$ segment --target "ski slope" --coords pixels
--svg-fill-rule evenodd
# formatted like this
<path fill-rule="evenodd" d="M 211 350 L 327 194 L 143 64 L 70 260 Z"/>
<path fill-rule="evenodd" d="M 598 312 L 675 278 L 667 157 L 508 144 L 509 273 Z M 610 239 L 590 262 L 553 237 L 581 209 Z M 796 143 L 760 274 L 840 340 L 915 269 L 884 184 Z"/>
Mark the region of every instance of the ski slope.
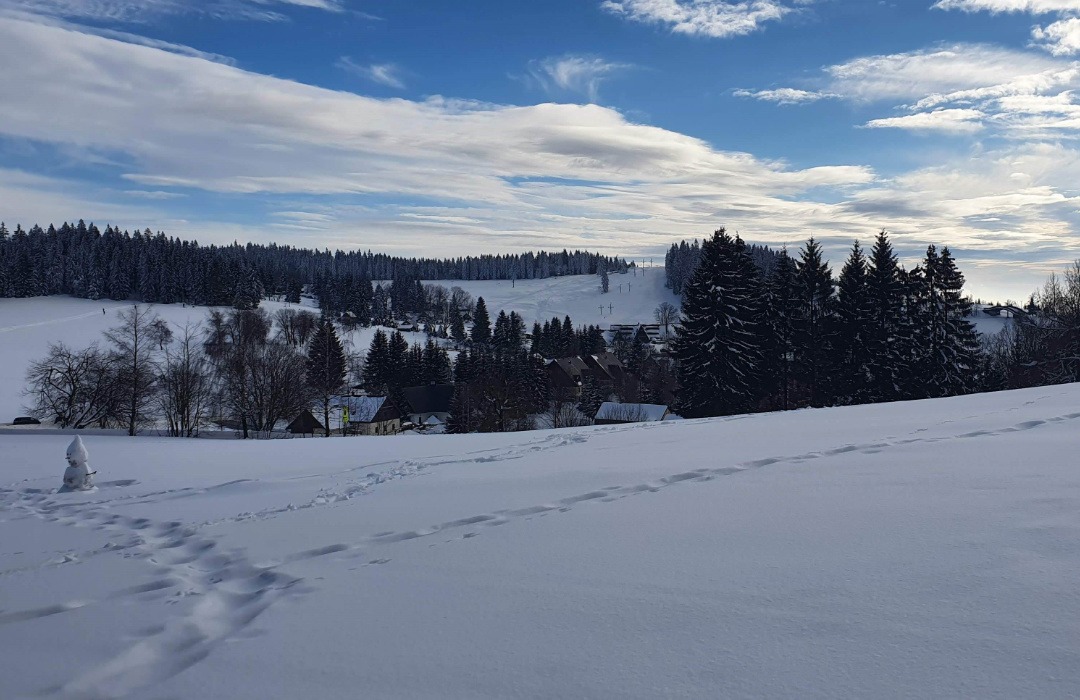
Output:
<path fill-rule="evenodd" d="M 681 301 L 666 287 L 663 267 L 652 267 L 622 274 L 611 274 L 609 278 L 609 293 L 601 294 L 599 277 L 595 275 L 580 275 L 516 281 L 503 280 L 487 281 L 435 280 L 423 284 L 438 284 L 447 288 L 460 287 L 476 298 L 482 296 L 494 320 L 499 310 L 518 311 L 530 329 L 534 322 L 542 323 L 552 318 L 570 316 L 575 325 L 598 324 L 605 328 L 610 324 L 655 323 L 654 311 L 661 302 L 667 301 L 678 307 Z"/>
<path fill-rule="evenodd" d="M 85 436 L 99 490 L 56 495 L 69 436 L 0 434 L 0 698 L 195 698 L 584 698 L 937 697 L 1068 698 L 1080 695 L 1080 384 L 931 401 L 519 434 L 243 442 Z"/>

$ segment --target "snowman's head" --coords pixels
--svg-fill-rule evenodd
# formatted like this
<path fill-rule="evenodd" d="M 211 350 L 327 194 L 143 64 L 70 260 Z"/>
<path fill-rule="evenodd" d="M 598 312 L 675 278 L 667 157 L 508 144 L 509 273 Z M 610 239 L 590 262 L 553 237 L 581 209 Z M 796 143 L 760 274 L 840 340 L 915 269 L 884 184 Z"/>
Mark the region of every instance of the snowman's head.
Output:
<path fill-rule="evenodd" d="M 67 460 L 68 464 L 73 467 L 79 466 L 79 459 L 73 455 L 68 455 Z"/>

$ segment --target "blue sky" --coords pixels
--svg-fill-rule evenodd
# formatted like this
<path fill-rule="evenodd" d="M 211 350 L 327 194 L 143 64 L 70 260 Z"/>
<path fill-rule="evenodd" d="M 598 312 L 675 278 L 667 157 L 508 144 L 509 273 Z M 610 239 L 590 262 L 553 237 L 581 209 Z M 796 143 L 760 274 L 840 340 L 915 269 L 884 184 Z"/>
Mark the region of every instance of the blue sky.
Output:
<path fill-rule="evenodd" d="M 908 265 L 931 243 L 952 247 L 976 296 L 1024 299 L 1047 275 L 1080 257 L 1080 92 L 1080 0 L 908 0 L 893 3 L 846 0 L 548 0 L 544 3 L 346 0 L 0 0 L 0 217 L 10 225 L 81 218 L 164 231 L 203 242 L 260 241 L 429 255 L 582 247 L 630 256 L 659 256 L 671 241 L 727 226 L 752 241 L 796 247 L 811 234 L 823 240 L 837 269 L 851 242 L 888 229 Z"/>

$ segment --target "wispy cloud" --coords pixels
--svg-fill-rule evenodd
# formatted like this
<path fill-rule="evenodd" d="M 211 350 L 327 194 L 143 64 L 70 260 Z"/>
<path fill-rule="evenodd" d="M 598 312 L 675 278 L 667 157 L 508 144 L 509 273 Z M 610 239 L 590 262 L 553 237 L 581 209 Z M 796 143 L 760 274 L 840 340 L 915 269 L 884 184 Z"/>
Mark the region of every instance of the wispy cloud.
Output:
<path fill-rule="evenodd" d="M 285 19 L 285 15 L 273 8 L 305 8 L 336 12 L 345 10 L 340 0 L 0 0 L 0 10 L 18 11 L 84 21 L 127 23 L 140 23 L 167 16 L 187 14 L 198 14 L 226 19 L 246 19 L 272 21 Z"/>
<path fill-rule="evenodd" d="M 1076 13 L 1079 9 L 1075 0 L 938 0 L 933 7 L 944 10 L 959 10 L 969 12 L 1014 13 L 1046 14 L 1051 13 Z"/>
<path fill-rule="evenodd" d="M 762 101 L 774 102 L 781 105 L 790 105 L 803 104 L 838 97 L 833 93 L 818 91 L 810 91 L 792 88 L 779 88 L 775 89 L 756 90 L 740 89 L 735 90 L 733 94 L 738 97 L 750 98 Z"/>
<path fill-rule="evenodd" d="M 870 120 L 865 126 L 869 128 L 896 128 L 923 131 L 939 131 L 959 133 L 968 133 L 982 130 L 984 113 L 975 109 L 944 109 L 927 112 L 923 112 L 902 116 Z"/>
<path fill-rule="evenodd" d="M 1079 138 L 1078 121 L 1080 109 L 1080 64 L 1041 54 L 981 44 L 958 44 L 902 53 L 865 56 L 824 68 L 821 75 L 812 82 L 818 90 L 739 90 L 733 94 L 785 104 L 803 104 L 825 97 L 846 100 L 866 106 L 887 104 L 895 114 L 867 121 L 865 127 L 931 131 L 964 135 L 984 131 L 1014 139 Z"/>
<path fill-rule="evenodd" d="M 579 55 L 565 55 L 531 62 L 529 66 L 529 74 L 539 85 L 551 94 L 572 93 L 584 96 L 591 102 L 599 102 L 599 89 L 603 82 L 617 73 L 634 68 L 633 64 L 611 62 L 597 56 Z"/>
<path fill-rule="evenodd" d="M 400 90 L 406 89 L 406 85 L 401 77 L 401 68 L 394 63 L 370 64 L 366 65 L 358 63 L 349 57 L 341 57 L 337 62 L 338 67 L 350 73 L 372 82 Z"/>
<path fill-rule="evenodd" d="M 726 38 L 753 33 L 769 22 L 775 22 L 796 11 L 796 6 L 809 4 L 809 0 L 795 0 L 789 3 L 778 0 L 747 0 L 734 2 L 727 0 L 605 0 L 600 6 L 609 12 L 633 21 L 669 27 L 675 33 L 716 38 Z"/>

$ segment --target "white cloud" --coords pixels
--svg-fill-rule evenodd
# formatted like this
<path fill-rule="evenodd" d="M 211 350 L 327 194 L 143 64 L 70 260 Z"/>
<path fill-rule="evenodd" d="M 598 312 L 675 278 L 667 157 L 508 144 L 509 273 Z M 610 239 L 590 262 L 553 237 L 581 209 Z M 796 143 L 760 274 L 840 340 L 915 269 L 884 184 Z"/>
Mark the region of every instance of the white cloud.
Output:
<path fill-rule="evenodd" d="M 779 21 L 797 9 L 790 4 L 777 0 L 749 0 L 734 2 L 727 0 L 606 0 L 600 6 L 611 13 L 639 22 L 667 26 L 675 33 L 716 38 L 725 38 L 753 33 L 765 23 Z M 806 0 L 795 0 L 795 4 L 807 4 Z"/>
<path fill-rule="evenodd" d="M 1013 82 L 1030 76 L 1061 69 L 1062 63 L 1043 56 L 981 44 L 958 44 L 927 50 L 863 57 L 827 68 L 828 89 L 850 99 L 861 100 L 903 99 L 918 100 L 931 95 L 992 87 Z"/>
<path fill-rule="evenodd" d="M 1036 14 L 1059 13 L 1076 13 L 1079 9 L 1075 0 L 939 0 L 933 7 L 944 10 L 959 10 L 967 12 L 1014 13 L 1022 12 Z"/>
<path fill-rule="evenodd" d="M 896 117 L 876 119 L 869 121 L 865 126 L 869 128 L 896 128 L 921 131 L 928 131 L 961 132 L 968 133 L 983 130 L 982 120 L 985 116 L 981 111 L 973 109 L 944 109 L 928 112 L 924 112 Z"/>
<path fill-rule="evenodd" d="M 1032 31 L 1032 36 L 1036 43 L 1056 56 L 1074 55 L 1080 52 L 1080 18 L 1068 18 L 1053 23 L 1045 27 L 1035 27 Z"/>
<path fill-rule="evenodd" d="M 968 135 L 984 131 L 1014 139 L 1080 138 L 1076 114 L 1080 107 L 1080 62 L 1068 61 L 1041 54 L 978 44 L 960 44 L 909 52 L 861 57 L 825 68 L 816 83 L 817 90 L 736 90 L 735 95 L 792 104 L 810 101 L 820 96 L 846 100 L 867 106 L 889 103 L 907 114 L 872 119 L 864 126 Z"/>
<path fill-rule="evenodd" d="M 400 76 L 401 72 L 400 67 L 392 63 L 363 65 L 357 63 L 349 57 L 341 57 L 337 63 L 339 67 L 353 74 L 373 82 L 401 90 L 405 89 L 405 84 Z"/>
<path fill-rule="evenodd" d="M 753 91 L 755 90 L 739 89 L 735 90 L 733 94 L 739 97 L 750 98 L 762 101 L 774 102 L 781 105 L 788 105 L 803 104 L 836 97 L 836 95 L 828 92 L 813 91 L 791 88 L 779 88 Z"/>
<path fill-rule="evenodd" d="M 611 62 L 596 56 L 567 55 L 559 57 L 551 57 L 530 63 L 529 70 L 530 76 L 542 87 L 550 93 L 567 92 L 583 95 L 593 102 L 599 101 L 599 90 L 602 83 L 616 73 L 635 68 L 630 64 Z"/>

